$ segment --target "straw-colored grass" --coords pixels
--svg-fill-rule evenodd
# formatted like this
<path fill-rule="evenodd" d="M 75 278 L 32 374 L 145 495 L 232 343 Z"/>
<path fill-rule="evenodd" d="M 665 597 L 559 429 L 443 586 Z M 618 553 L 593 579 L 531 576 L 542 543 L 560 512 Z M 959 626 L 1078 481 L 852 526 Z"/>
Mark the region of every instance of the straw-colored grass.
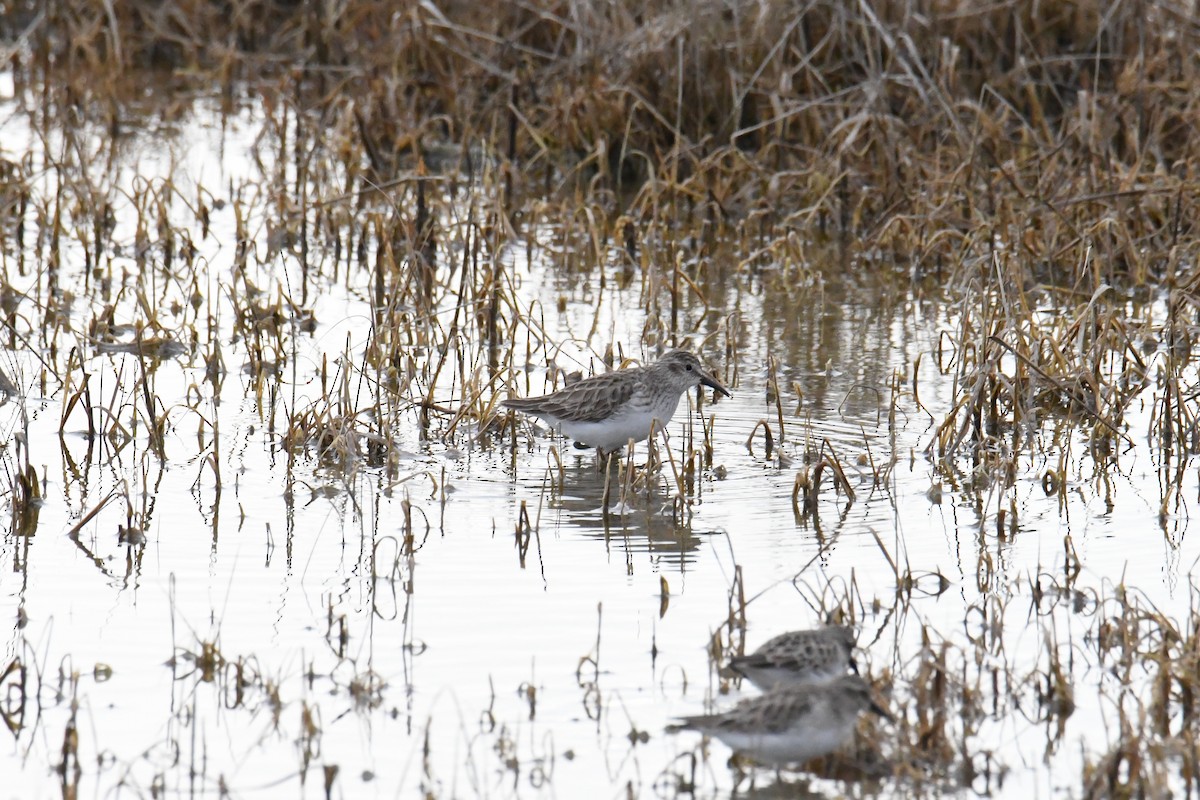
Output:
<path fill-rule="evenodd" d="M 542 236 L 566 280 L 615 281 L 646 316 L 640 342 L 650 350 L 686 339 L 722 357 L 725 383 L 737 384 L 743 327 L 735 292 L 755 292 L 787 305 L 786 326 L 811 315 L 834 271 L 873 289 L 882 303 L 932 299 L 950 309 L 934 363 L 895 365 L 890 410 L 910 402 L 934 417 L 926 456 L 963 493 L 996 486 L 995 539 L 1016 534 L 1012 487 L 1035 455 L 1045 458 L 1042 490 L 1063 496 L 1072 436 L 1084 429 L 1098 482 L 1132 439 L 1147 435 L 1163 468 L 1163 519 L 1184 484 L 1176 459 L 1200 449 L 1195 362 L 1200 148 L 1200 26 L 1182 3 L 1020 2 L 639 2 L 280 2 L 276 0 L 117 2 L 13 0 L 0 20 L 0 39 L 20 107 L 45 147 L 0 161 L 0 309 L 8 348 L 38 354 L 25 384 L 62 397 L 61 428 L 84 431 L 88 458 L 115 464 L 135 449 L 141 485 L 108 495 L 69 535 L 99 565 L 76 532 L 114 498 L 126 500 L 120 543 L 137 549 L 155 501 L 151 487 L 182 427 L 196 423 L 197 484 L 221 492 L 220 426 L 213 399 L 226 381 L 241 380 L 272 442 L 348 486 L 364 467 L 381 470 L 391 489 L 419 478 L 444 505 L 445 474 L 403 469 L 403 448 L 416 443 L 517 454 L 524 431 L 498 409 L 501 396 L 554 386 L 582 365 L 561 363 L 542 308 L 524 299 L 504 250 Z M 1004 776 L 972 746 L 988 718 L 1020 710 L 1046 721 L 1049 747 L 1074 707 L 1075 666 L 1040 609 L 1072 597 L 1080 565 L 1069 535 L 1053 592 L 1038 575 L 1028 590 L 1045 644 L 1028 674 L 1004 671 L 996 606 L 973 608 L 983 627 L 963 646 L 921 626 L 923 648 L 901 667 L 909 677 L 890 773 L 919 787 L 989 789 Z M 1151 677 L 1152 696 L 1108 698 L 1122 720 L 1109 752 L 1087 761 L 1080 781 L 1089 796 L 1154 795 L 1200 775 L 1195 753 L 1196 612 L 1184 623 L 1166 618 L 1121 586 L 1095 598 L 1086 636 L 1073 640 L 1095 667 Z M 192 96 L 216 94 L 227 109 L 261 102 L 265 129 L 255 144 L 262 185 L 230 186 L 229 198 L 190 197 L 166 179 L 119 191 L 110 173 L 128 125 L 143 125 L 148 104 L 164 123 L 186 117 Z M 681 437 L 602 466 L 605 511 L 661 506 L 682 530 L 713 466 L 713 414 L 702 405 Z M 874 536 L 898 583 L 890 612 L 856 596 L 856 586 L 806 588 L 814 610 L 843 619 L 906 612 L 913 594 L 945 592 L 948 578 L 916 568 Z M 317 328 L 314 295 L 334 284 L 370 301 L 369 336 L 301 368 L 303 338 Z M 244 658 L 222 655 L 216 635 L 176 652 L 175 668 L 255 697 L 278 717 L 279 687 Z M 829 492 L 854 503 L 845 455 L 828 447 L 797 469 L 793 497 L 797 525 L 814 525 Z M 13 535 L 33 535 L 44 481 L 25 448 L 4 453 L 4 485 Z M 768 362 L 768 406 L 745 444 L 781 466 L 797 430 L 776 361 Z M 236 267 L 211 288 L 195 255 L 218 201 L 234 207 Z M 741 568 L 734 569 L 726 620 L 710 641 L 714 662 L 743 649 L 749 606 Z M 185 352 L 205 368 L 185 399 L 158 395 L 156 366 Z M 376 708 L 391 687 L 368 667 L 353 664 L 341 683 L 359 708 Z M 540 508 L 523 500 L 511 531 L 521 565 L 540 549 Z M 409 559 L 436 523 L 405 495 L 398 548 Z M 586 335 L 595 368 L 621 366 L 631 343 L 606 341 L 595 323 Z M 948 406 L 921 406 L 920 369 L 936 369 L 955 383 Z M 599 713 L 600 633 L 579 667 L 588 709 Z M 980 533 L 978 585 L 998 596 L 1017 590 L 997 579 L 987 530 Z M 304 702 L 298 747 L 305 770 L 320 741 L 321 716 Z M 74 720 L 62 733 L 63 794 L 80 779 Z M 550 447 L 542 501 L 563 495 L 563 456 Z M 81 351 L 112 355 L 116 380 L 92 382 Z M 1151 431 L 1129 431 L 1125 415 L 1137 400 L 1152 403 Z M 61 290 L 64 257 L 80 258 L 85 286 Z M 864 463 L 884 492 L 896 455 Z M 15 659 L 0 680 L 38 694 Z M 330 614 L 330 650 L 345 659 L 347 635 Z M 696 785 L 695 763 L 676 765 L 679 792 Z M 300 397 L 285 378 L 304 368 L 314 390 Z M 118 236 L 115 205 L 137 218 Z M 86 308 L 71 312 L 72 291 L 87 292 Z M 262 267 L 285 263 L 288 281 Z"/>

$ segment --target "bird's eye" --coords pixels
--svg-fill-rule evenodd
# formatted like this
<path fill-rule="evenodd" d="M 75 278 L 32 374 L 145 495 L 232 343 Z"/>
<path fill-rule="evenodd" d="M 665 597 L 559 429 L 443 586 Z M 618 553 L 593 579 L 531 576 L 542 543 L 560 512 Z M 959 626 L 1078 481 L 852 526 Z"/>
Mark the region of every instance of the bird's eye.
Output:
<path fill-rule="evenodd" d="M 690 365 L 685 366 L 688 371 L 692 371 L 693 369 L 692 365 L 688 364 Z"/>

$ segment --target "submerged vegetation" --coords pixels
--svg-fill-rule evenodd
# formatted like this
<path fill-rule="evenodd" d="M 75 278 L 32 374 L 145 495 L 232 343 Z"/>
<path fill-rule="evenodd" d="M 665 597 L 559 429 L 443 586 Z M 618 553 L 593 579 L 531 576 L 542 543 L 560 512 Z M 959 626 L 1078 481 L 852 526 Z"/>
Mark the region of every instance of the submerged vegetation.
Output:
<path fill-rule="evenodd" d="M 12 0 L 0 5 L 0 284 L 4 540 L 0 602 L 13 624 L 0 665 L 0 713 L 12 738 L 0 770 L 20 769 L 40 796 L 49 773 L 65 797 L 123 788 L 140 795 L 267 793 L 277 778 L 300 796 L 355 796 L 381 766 L 347 774 L 376 736 L 399 736 L 406 766 L 371 785 L 382 794 L 472 795 L 553 793 L 581 752 L 557 750 L 538 704 L 577 723 L 538 672 L 521 681 L 517 714 L 489 687 L 484 710 L 428 702 L 445 685 L 413 678 L 432 631 L 414 632 L 418 599 L 510 588 L 457 569 L 433 544 L 477 534 L 511 543 L 519 573 L 555 577 L 549 519 L 577 521 L 636 573 L 630 538 L 685 565 L 700 550 L 727 572 L 697 579 L 659 574 L 648 657 L 655 671 L 670 609 L 718 585 L 724 612 L 707 619 L 708 681 L 680 666 L 655 673 L 647 707 L 612 691 L 603 601 L 595 639 L 569 679 L 597 747 L 625 746 L 603 777 L 632 795 L 718 795 L 764 779 L 727 770 L 711 749 L 662 751 L 661 709 L 698 681 L 717 706 L 739 688 L 722 666 L 763 634 L 764 592 L 793 589 L 813 617 L 856 624 L 870 679 L 889 694 L 895 722 L 863 724 L 855 749 L 810 765 L 814 779 L 859 781 L 862 793 L 1061 791 L 1080 797 L 1189 795 L 1200 790 L 1196 743 L 1200 605 L 1186 525 L 1198 491 L 1197 254 L 1200 247 L 1200 21 L 1188 4 L 1157 2 L 633 2 L 95 2 Z M 648 360 L 672 346 L 695 350 L 744 405 L 693 398 L 683 424 L 603 466 L 583 462 L 500 406 L 505 396 L 542 394 L 588 373 Z M 132 668 L 77 662 L 74 641 L 53 636 L 77 612 L 30 598 L 56 567 L 44 535 L 67 538 L 71 556 L 105 584 L 89 602 L 115 608 L 104 625 L 137 632 L 125 593 L 169 608 L 171 642 L 138 641 L 134 671 L 169 663 L 170 720 L 124 750 L 99 699 Z M 309 576 L 324 528 L 338 528 L 338 580 L 307 600 L 308 626 L 282 612 L 236 637 L 227 629 L 237 556 L 273 490 L 283 497 L 262 530 L 265 569 Z M 815 539 L 816 554 L 790 543 L 780 580 L 749 579 L 735 529 L 723 564 L 697 520 L 731 505 L 733 522 L 782 498 L 785 528 Z M 1111 517 L 1122 502 L 1141 523 L 1127 549 L 1161 549 L 1169 595 L 1127 583 L 1124 567 L 1091 563 L 1078 518 Z M 922 510 L 953 505 L 954 575 L 905 533 L 920 525 Z M 246 752 L 289 765 L 247 779 Z M 211 573 L 176 584 L 178 562 L 208 562 Z M 487 659 L 444 636 L 434 644 L 470 663 Z M 867 309 L 849 334 L 832 330 L 847 308 Z M 1043 732 L 1039 752 L 1011 750 L 1029 728 Z M 1044 533 L 1041 548 L 1018 558 L 1019 539 Z M 342 718 L 362 719 L 362 731 L 329 733 Z M 280 660 L 254 647 L 288 641 Z M 465 516 L 456 494 L 489 509 Z M 845 537 L 868 543 L 845 557 Z"/>

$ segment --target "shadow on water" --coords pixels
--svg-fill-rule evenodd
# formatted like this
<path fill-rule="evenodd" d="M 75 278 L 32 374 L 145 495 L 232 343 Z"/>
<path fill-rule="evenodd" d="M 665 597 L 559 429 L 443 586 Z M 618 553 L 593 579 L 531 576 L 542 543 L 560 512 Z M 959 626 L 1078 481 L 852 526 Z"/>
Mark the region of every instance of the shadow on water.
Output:
<path fill-rule="evenodd" d="M 614 458 L 605 470 L 592 451 L 567 451 L 571 453 L 564 461 L 561 476 L 562 484 L 549 494 L 541 520 L 543 527 L 549 524 L 580 534 L 587 539 L 602 542 L 609 553 L 620 552 L 628 556 L 648 552 L 659 565 L 683 567 L 695 563 L 707 538 L 724 534 L 721 529 L 697 528 L 694 510 L 685 508 L 680 512 L 674 495 L 665 484 L 648 491 L 622 492 L 623 481 L 632 473 L 636 479 L 646 478 L 645 466 Z"/>

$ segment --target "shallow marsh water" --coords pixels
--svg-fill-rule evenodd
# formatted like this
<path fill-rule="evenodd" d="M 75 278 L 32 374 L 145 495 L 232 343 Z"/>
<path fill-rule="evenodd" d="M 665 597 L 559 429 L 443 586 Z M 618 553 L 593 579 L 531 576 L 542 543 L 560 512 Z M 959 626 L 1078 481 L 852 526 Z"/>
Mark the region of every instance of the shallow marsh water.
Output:
<path fill-rule="evenodd" d="M 365 408 L 376 389 L 355 370 L 373 336 L 370 273 L 314 244 L 324 269 L 302 276 L 295 241 L 275 235 L 289 168 L 271 148 L 278 128 L 247 109 L 226 117 L 202 102 L 178 119 L 126 133 L 112 163 L 90 163 L 84 177 L 112 203 L 112 240 L 125 244 L 89 276 L 79 231 L 68 225 L 54 267 L 36 202 L 25 211 L 24 252 L 7 218 L 2 270 L 21 300 L 1 367 L 21 388 L 1 409 L 6 474 L 32 464 L 42 494 L 31 531 L 10 527 L 0 544 L 0 620 L 7 620 L 1 675 L 8 740 L 0 752 L 3 797 L 176 796 L 339 797 L 675 797 L 690 786 L 703 798 L 746 789 L 721 744 L 662 732 L 672 717 L 731 704 L 750 689 L 721 679 L 707 651 L 712 637 L 736 644 L 737 595 L 744 594 L 747 650 L 784 630 L 813 626 L 836 608 L 860 625 L 861 667 L 887 693 L 898 723 L 865 722 L 847 760 L 875 764 L 912 752 L 917 729 L 938 732 L 928 749 L 950 753 L 913 785 L 901 775 L 850 782 L 795 773 L 785 780 L 830 794 L 953 793 L 1023 797 L 1080 794 L 1085 767 L 1110 749 L 1122 716 L 1154 682 L 1142 666 L 1118 675 L 1093 644 L 1120 603 L 1154 610 L 1187 629 L 1195 604 L 1196 539 L 1186 535 L 1197 486 L 1190 471 L 1161 520 L 1165 468 L 1145 438 L 1153 390 L 1126 417 L 1130 440 L 1117 459 L 1102 459 L 1067 422 L 1040 459 L 1018 459 L 1014 488 L 997 490 L 962 463 L 957 473 L 925 455 L 937 425 L 956 399 L 946 340 L 960 325 L 959 303 L 929 279 L 907 279 L 860 264 L 843 271 L 831 245 L 792 277 L 740 268 L 735 254 L 716 248 L 707 303 L 686 302 L 682 337 L 732 386 L 734 398 L 700 406 L 712 426 L 712 462 L 701 470 L 683 522 L 671 513 L 677 489 L 667 466 L 616 513 L 603 511 L 605 477 L 591 457 L 529 425 L 480 432 L 468 418 L 449 436 L 420 437 L 416 409 L 395 436 L 396 475 L 370 464 L 348 471 L 280 443 L 286 420 L 346 376 Z M 503 378 L 521 393 L 546 389 L 546 359 L 588 372 L 611 342 L 636 359 L 649 358 L 646 281 L 622 279 L 616 266 L 572 273 L 563 269 L 567 222 L 538 219 L 499 251 L 521 308 L 535 309 L 545 347 L 511 359 L 532 369 Z M 269 299 L 306 293 L 313 329 L 292 318 L 278 394 L 260 397 L 230 296 L 247 288 L 234 274 L 239 208 L 253 243 L 246 278 Z M 58 190 L 63 147 L 12 105 L 0 113 L 0 157 L 33 165 L 29 187 L 45 208 Z M 157 283 L 137 258 L 163 259 L 156 231 L 139 230 L 138 200 L 160 202 L 166 225 L 188 231 L 197 254 Z M 851 502 L 826 479 L 816 513 L 797 518 L 794 481 L 823 445 L 839 459 L 857 496 Z M 143 326 L 153 313 L 183 346 L 156 359 L 100 344 L 93 322 Z M 154 455 L 140 406 L 144 384 L 161 400 L 165 459 Z M 682 404 L 666 443 L 683 462 L 688 429 L 700 439 L 695 395 Z M 1041 706 L 1046 677 L 1061 669 L 1074 689 L 1074 708 Z M 86 408 L 123 421 L 130 438 L 87 436 Z M 217 392 L 205 380 L 205 341 L 212 338 L 228 373 Z M 975 696 L 917 708 L 937 679 Z M 444 381 L 435 400 L 450 410 L 462 401 L 463 386 Z M 47 296 L 62 316 L 48 341 L 39 335 Z M 1153 323 L 1166 309 L 1129 302 L 1129 317 Z M 1065 490 L 1047 493 L 1044 475 L 1062 467 Z M 437 343 L 413 343 L 412 359 L 428 360 Z M 101 154 L 112 145 L 97 131 L 83 140 Z M 775 450 L 768 456 L 759 420 L 772 426 Z M 209 232 L 196 223 L 197 202 L 209 206 Z M 70 405 L 86 371 L 91 395 Z M 945 672 L 928 671 L 941 652 Z"/>

